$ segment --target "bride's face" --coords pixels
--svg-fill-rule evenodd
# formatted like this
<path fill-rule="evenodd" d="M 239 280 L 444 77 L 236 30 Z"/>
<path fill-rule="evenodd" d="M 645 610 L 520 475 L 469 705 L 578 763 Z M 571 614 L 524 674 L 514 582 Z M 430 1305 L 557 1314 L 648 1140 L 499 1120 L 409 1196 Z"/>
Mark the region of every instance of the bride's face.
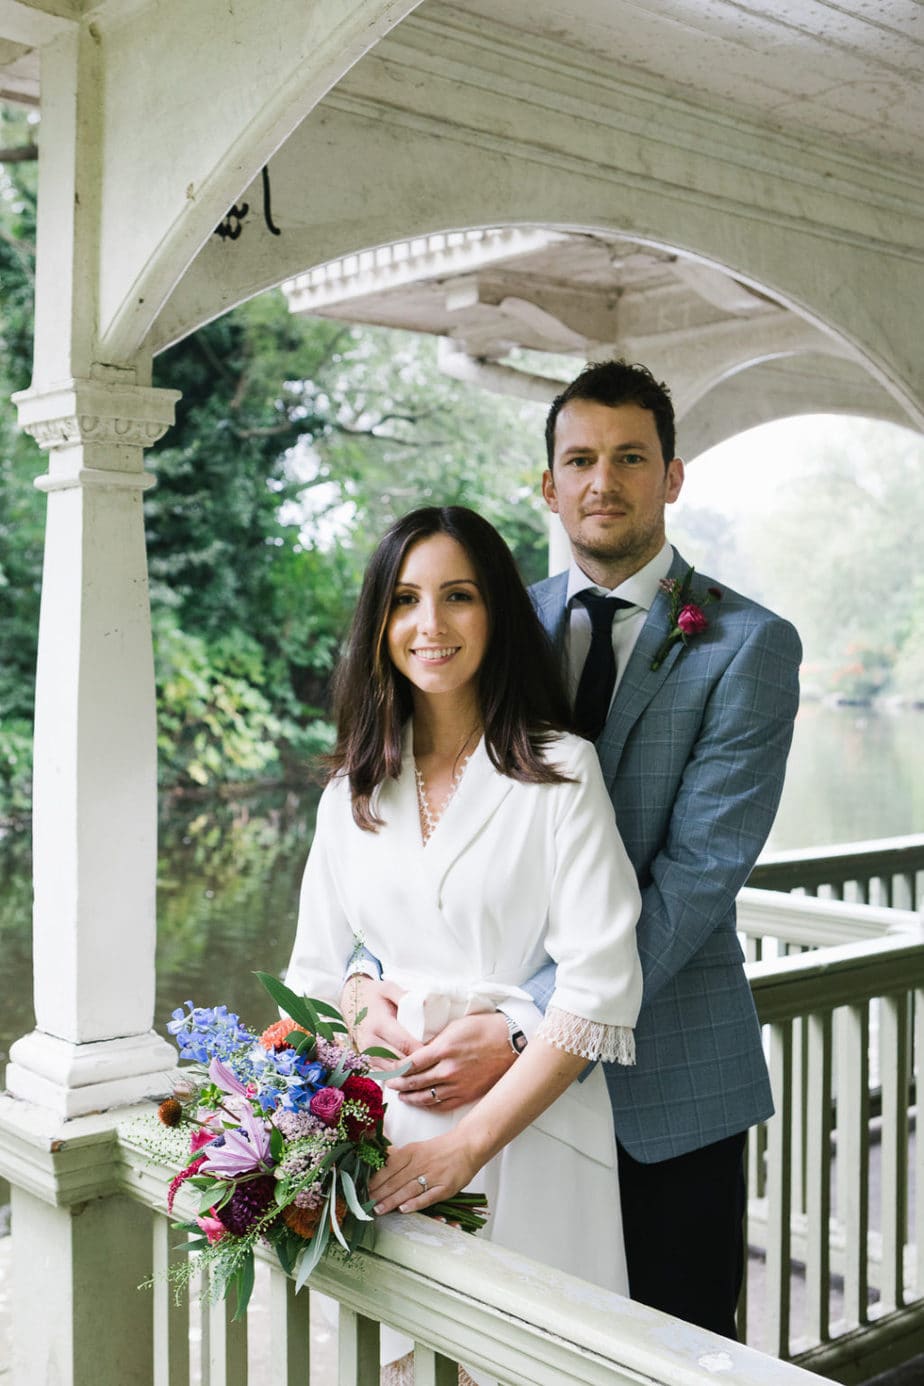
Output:
<path fill-rule="evenodd" d="M 388 652 L 393 664 L 422 694 L 435 695 L 474 691 L 476 677 L 486 651 L 489 635 L 489 615 L 471 560 L 458 542 L 444 533 L 437 533 L 413 544 L 405 555 L 394 590 L 386 632 Z"/>

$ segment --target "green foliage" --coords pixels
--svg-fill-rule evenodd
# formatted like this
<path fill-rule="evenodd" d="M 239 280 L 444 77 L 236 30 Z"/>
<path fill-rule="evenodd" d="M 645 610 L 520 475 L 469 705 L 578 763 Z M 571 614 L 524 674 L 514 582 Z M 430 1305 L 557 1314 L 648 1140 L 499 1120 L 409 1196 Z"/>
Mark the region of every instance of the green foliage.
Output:
<path fill-rule="evenodd" d="M 0 811 L 19 812 L 29 803 L 30 754 L 24 744 L 32 718 L 35 654 L 39 606 L 44 500 L 31 483 L 41 467 L 34 443 L 19 431 L 9 395 L 28 386 L 31 375 L 33 271 L 35 228 L 35 169 L 27 164 L 0 167 L 0 425 Z M 12 146 L 26 144 L 31 138 L 26 118 L 0 106 L 0 144 Z"/>
<path fill-rule="evenodd" d="M 192 783 L 199 786 L 261 777 L 278 766 L 276 745 L 283 727 L 264 690 L 265 674 L 263 653 L 256 641 L 237 630 L 208 644 L 202 637 L 182 630 L 173 612 L 161 609 L 155 615 L 159 765 L 164 782 L 171 784 Z"/>
<path fill-rule="evenodd" d="M 721 513 L 691 502 L 698 483 L 699 459 L 691 466 L 681 506 L 668 516 L 669 533 L 690 561 L 795 621 L 804 644 L 803 690 L 820 695 L 830 693 L 856 701 L 893 693 L 924 701 L 924 662 L 919 658 L 924 632 L 924 582 L 914 576 L 924 517 L 924 490 L 920 486 L 924 441 L 908 430 L 878 421 L 824 417 L 779 422 L 763 430 L 751 457 L 747 434 L 738 439 L 733 478 L 726 470 L 727 496 Z"/>

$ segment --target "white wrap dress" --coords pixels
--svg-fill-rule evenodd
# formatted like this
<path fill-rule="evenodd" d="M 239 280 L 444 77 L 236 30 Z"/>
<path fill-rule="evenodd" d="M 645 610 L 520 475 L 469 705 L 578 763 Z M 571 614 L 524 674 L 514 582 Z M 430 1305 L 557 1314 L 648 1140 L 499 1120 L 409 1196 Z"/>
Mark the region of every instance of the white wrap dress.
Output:
<path fill-rule="evenodd" d="M 642 978 L 634 938 L 640 903 L 636 879 L 615 825 L 613 809 L 591 744 L 566 734 L 552 742 L 546 755 L 571 778 L 553 785 L 524 784 L 498 774 L 480 742 L 431 838 L 423 845 L 409 732 L 401 776 L 378 790 L 375 806 L 385 825 L 373 834 L 355 826 L 346 779 L 332 780 L 319 803 L 316 833 L 304 875 L 297 934 L 286 983 L 300 993 L 339 1001 L 347 959 L 359 942 L 380 960 L 384 976 L 408 989 L 397 1018 L 421 1038 L 429 1038 L 446 1020 L 469 1012 L 501 1007 L 526 1029 L 587 1058 L 632 1058 L 632 1033 L 641 1000 Z M 602 1070 L 598 1065 L 583 1082 L 575 1082 L 547 1111 L 481 1170 L 471 1186 L 486 1193 L 493 1211 L 484 1234 L 502 1245 L 619 1293 L 627 1293 L 612 1115 Z M 398 1145 L 443 1133 L 466 1112 L 412 1107 L 390 1096 L 385 1131 Z M 557 963 L 557 983 L 544 1021 L 522 987 L 550 957 Z"/>

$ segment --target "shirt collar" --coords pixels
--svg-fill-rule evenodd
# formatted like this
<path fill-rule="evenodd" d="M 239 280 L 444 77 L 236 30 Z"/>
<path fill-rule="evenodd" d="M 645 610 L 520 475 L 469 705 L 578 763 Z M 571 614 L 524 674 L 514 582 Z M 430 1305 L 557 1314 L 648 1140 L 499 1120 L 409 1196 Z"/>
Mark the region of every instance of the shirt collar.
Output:
<path fill-rule="evenodd" d="M 670 543 L 666 541 L 660 551 L 646 564 L 614 589 L 604 589 L 592 581 L 579 567 L 573 556 L 569 565 L 565 604 L 570 605 L 574 597 L 586 590 L 592 590 L 604 595 L 617 596 L 644 610 L 650 610 L 658 591 L 661 580 L 668 575 L 675 554 Z"/>

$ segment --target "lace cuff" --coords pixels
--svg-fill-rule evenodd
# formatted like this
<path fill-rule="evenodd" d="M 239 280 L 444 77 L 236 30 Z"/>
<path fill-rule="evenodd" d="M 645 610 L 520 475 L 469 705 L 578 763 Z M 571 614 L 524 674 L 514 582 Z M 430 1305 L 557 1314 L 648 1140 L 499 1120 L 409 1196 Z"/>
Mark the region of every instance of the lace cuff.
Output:
<path fill-rule="evenodd" d="M 590 1020 L 554 1006 L 550 1005 L 535 1035 L 558 1048 L 591 1061 L 600 1060 L 631 1066 L 635 1064 L 634 1029 L 626 1026 L 616 1026 Z"/>

